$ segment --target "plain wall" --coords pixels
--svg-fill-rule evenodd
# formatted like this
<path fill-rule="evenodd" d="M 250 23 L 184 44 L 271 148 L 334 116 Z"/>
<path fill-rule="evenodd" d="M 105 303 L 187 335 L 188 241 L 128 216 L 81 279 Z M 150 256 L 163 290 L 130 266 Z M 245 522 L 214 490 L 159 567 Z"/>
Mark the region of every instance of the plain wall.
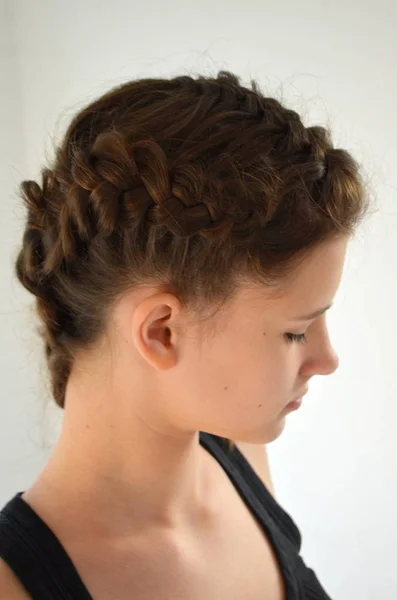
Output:
<path fill-rule="evenodd" d="M 20 243 L 24 220 L 16 190 L 21 179 L 38 178 L 41 162 L 76 110 L 107 89 L 130 78 L 202 72 L 215 74 L 219 69 L 229 69 L 241 75 L 246 84 L 251 77 L 303 115 L 306 123 L 331 125 L 336 143 L 350 150 L 363 164 L 379 210 L 360 230 L 350 248 L 341 288 L 328 318 L 331 337 L 341 360 L 339 370 L 330 377 L 314 379 L 301 411 L 290 415 L 283 435 L 268 447 L 277 498 L 295 519 L 303 535 L 303 555 L 333 599 L 394 600 L 397 595 L 397 573 L 395 566 L 397 542 L 397 444 L 395 432 L 397 416 L 396 352 L 397 324 L 397 232 L 396 189 L 397 73 L 395 63 L 397 5 L 391 1 L 342 2 L 246 0 L 242 5 L 221 0 L 192 3 L 173 0 L 139 2 L 120 0 L 110 2 L 43 0 L 34 2 L 17 0 L 2 3 L 0 24 L 2 88 L 0 96 L 1 142 L 0 177 L 1 181 L 0 264 L 2 279 L 0 302 L 1 335 L 0 462 L 0 505 L 30 485 L 47 459 L 59 431 L 63 413 L 49 401 L 41 343 L 35 333 L 36 323 L 30 297 L 13 278 L 13 263 Z"/>

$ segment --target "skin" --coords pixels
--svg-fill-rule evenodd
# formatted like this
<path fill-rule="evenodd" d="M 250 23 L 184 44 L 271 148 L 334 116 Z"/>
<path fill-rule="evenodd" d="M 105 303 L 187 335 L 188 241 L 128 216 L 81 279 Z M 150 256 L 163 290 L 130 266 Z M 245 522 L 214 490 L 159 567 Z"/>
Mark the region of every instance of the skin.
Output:
<path fill-rule="evenodd" d="M 341 281 L 348 240 L 341 238 L 321 244 L 297 269 L 294 279 L 275 298 L 259 286 L 243 287 L 231 302 L 208 323 L 195 322 L 175 296 L 149 287 L 126 294 L 115 305 L 106 335 L 96 350 L 78 357 L 68 383 L 62 432 L 51 458 L 30 489 L 23 496 L 26 501 L 41 508 L 42 514 L 59 514 L 77 530 L 94 539 L 117 539 L 149 532 L 171 532 L 194 526 L 202 515 L 216 512 L 216 472 L 214 459 L 199 446 L 198 431 L 206 431 L 247 444 L 266 444 L 276 439 L 283 431 L 289 410 L 286 405 L 307 390 L 309 380 L 316 375 L 330 375 L 338 366 L 338 359 L 329 339 L 325 314 L 308 321 L 295 321 L 294 317 L 307 314 L 332 303 Z M 307 343 L 288 342 L 286 333 L 307 334 Z"/>

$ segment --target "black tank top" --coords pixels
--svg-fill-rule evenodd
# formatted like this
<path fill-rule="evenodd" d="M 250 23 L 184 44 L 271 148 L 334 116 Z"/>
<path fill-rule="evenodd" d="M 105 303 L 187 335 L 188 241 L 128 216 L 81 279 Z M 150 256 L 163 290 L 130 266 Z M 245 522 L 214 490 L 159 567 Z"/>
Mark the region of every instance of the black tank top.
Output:
<path fill-rule="evenodd" d="M 18 492 L 3 508 L 0 513 L 0 556 L 11 568 L 34 600 L 93 600 L 80 577 L 75 566 L 58 539 L 48 526 L 21 496 L 24 492 Z M 225 471 L 238 493 L 260 525 L 274 548 L 286 586 L 286 600 L 331 600 L 321 586 L 313 570 L 306 566 L 300 555 L 301 537 L 299 530 L 287 512 L 278 504 L 239 449 L 235 446 L 229 454 L 226 439 L 200 431 L 200 444 L 211 453 Z"/>

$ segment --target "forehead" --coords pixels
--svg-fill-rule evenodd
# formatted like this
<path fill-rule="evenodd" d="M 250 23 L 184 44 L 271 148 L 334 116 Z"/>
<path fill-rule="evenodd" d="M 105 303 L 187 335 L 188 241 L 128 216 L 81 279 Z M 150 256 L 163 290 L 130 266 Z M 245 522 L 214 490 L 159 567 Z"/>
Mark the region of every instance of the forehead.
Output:
<path fill-rule="evenodd" d="M 345 261 L 348 240 L 343 238 L 324 242 L 313 250 L 302 262 L 297 269 L 295 275 L 285 288 L 286 292 L 292 295 L 303 292 L 309 295 L 312 289 L 317 297 L 323 289 L 327 293 L 335 292 L 340 282 Z"/>
<path fill-rule="evenodd" d="M 254 303 L 273 312 L 281 312 L 284 317 L 291 318 L 307 314 L 332 303 L 341 282 L 346 255 L 348 239 L 344 238 L 340 238 L 322 243 L 310 252 L 296 268 L 291 277 L 276 290 L 270 292 L 265 290 L 251 290 L 251 297 Z"/>

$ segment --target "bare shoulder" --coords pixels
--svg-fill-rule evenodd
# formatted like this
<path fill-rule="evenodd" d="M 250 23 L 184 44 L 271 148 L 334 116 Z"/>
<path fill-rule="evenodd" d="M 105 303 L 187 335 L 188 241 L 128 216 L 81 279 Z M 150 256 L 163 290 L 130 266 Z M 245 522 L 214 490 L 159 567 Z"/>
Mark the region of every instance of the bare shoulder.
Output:
<path fill-rule="evenodd" d="M 22 584 L 13 571 L 5 561 L 0 558 L 0 600 L 31 600 L 31 596 L 27 592 Z"/>
<path fill-rule="evenodd" d="M 274 488 L 271 476 L 268 456 L 267 447 L 265 444 L 252 444 L 244 442 L 236 442 L 235 444 L 237 447 L 247 460 L 273 496 L 275 495 Z"/>

